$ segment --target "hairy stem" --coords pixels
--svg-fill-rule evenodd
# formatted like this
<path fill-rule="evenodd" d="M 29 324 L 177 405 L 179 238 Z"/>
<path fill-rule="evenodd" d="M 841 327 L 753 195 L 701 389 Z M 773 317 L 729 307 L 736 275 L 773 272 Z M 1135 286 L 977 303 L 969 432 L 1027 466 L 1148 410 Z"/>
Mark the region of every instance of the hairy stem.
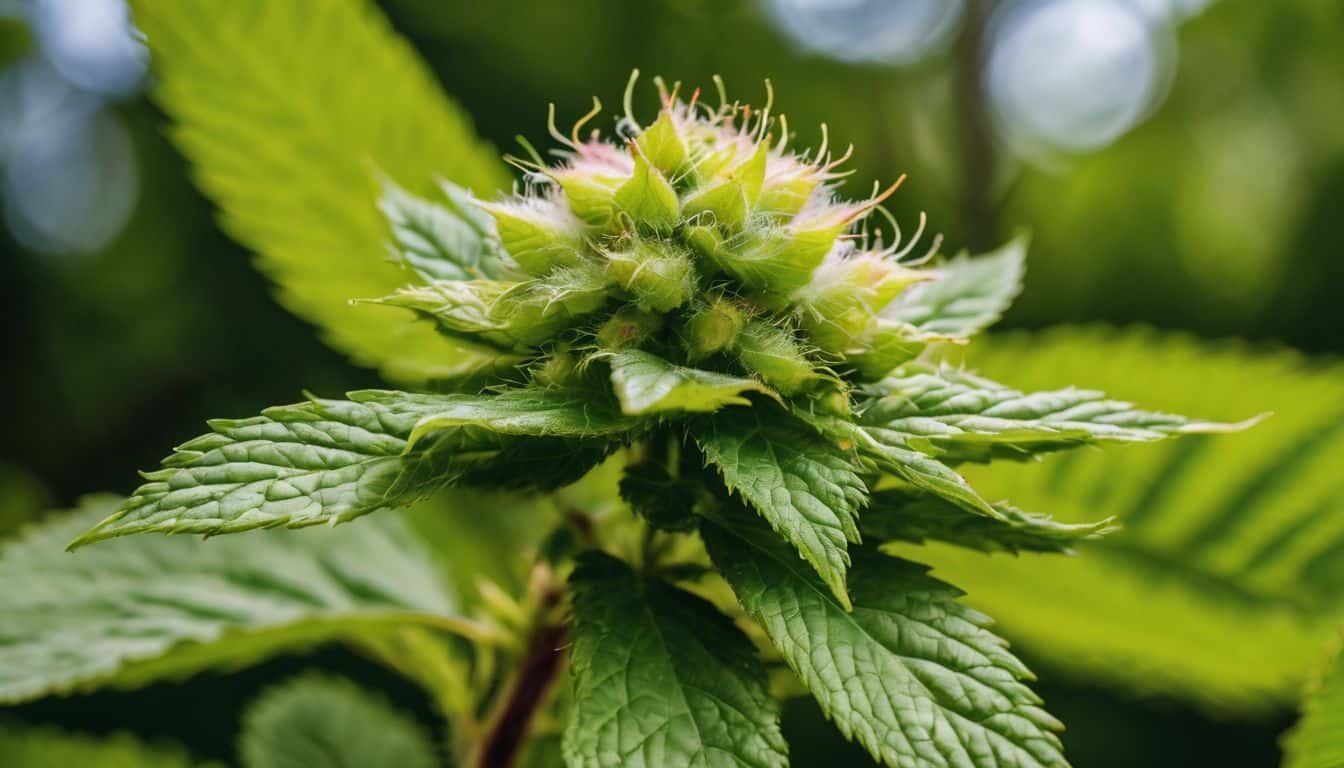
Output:
<path fill-rule="evenodd" d="M 534 719 L 549 699 L 549 694 L 562 666 L 562 648 L 566 640 L 566 629 L 562 612 L 563 590 L 550 568 L 545 563 L 538 563 L 533 569 L 529 582 L 529 597 L 533 598 L 536 626 L 511 679 L 502 690 L 471 757 L 467 764 L 476 768 L 513 768 L 529 736 Z"/>

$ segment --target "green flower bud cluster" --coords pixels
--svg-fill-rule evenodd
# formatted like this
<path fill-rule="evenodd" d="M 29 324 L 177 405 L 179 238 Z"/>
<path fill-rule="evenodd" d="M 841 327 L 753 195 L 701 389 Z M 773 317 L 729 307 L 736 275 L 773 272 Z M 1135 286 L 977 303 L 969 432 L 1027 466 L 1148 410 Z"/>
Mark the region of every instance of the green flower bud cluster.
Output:
<path fill-rule="evenodd" d="M 581 372 L 573 358 L 631 348 L 645 349 L 678 364 L 756 378 L 783 396 L 815 395 L 819 401 L 842 403 L 850 383 L 878 379 L 919 352 L 930 339 L 909 325 L 882 317 L 882 311 L 908 286 L 931 275 L 901 262 L 912 247 L 899 251 L 868 231 L 864 223 L 900 182 L 864 201 L 844 201 L 836 195 L 837 168 L 849 155 L 834 159 L 825 147 L 802 155 L 790 151 L 787 119 L 773 114 L 769 100 L 762 110 L 728 101 L 721 93 L 718 107 L 706 106 L 698 91 L 686 101 L 658 80 L 662 107 L 653 123 L 641 127 L 628 105 L 614 138 L 580 133 L 601 108 L 599 103 L 565 136 L 549 121 L 563 161 L 549 165 L 527 144 L 532 160 L 509 158 L 527 173 L 522 190 L 499 202 L 475 202 L 494 222 L 500 248 L 510 260 L 499 279 L 438 282 L 408 290 L 387 300 L 431 316 L 445 333 L 488 344 L 524 362 L 535 381 L 552 385 L 561 371 Z"/>

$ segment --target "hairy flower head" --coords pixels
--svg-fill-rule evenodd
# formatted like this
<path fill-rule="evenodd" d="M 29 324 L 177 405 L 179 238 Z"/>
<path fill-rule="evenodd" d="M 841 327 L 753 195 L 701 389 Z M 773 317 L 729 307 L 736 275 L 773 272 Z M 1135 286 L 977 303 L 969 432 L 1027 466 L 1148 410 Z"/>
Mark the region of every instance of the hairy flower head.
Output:
<path fill-rule="evenodd" d="M 526 174 L 512 195 L 497 201 L 473 201 L 490 218 L 503 263 L 498 279 L 431 282 L 383 300 L 430 316 L 444 333 L 486 344 L 521 364 L 532 382 L 555 386 L 559 369 L 581 375 L 587 365 L 561 365 L 550 358 L 597 360 L 616 350 L 643 349 L 673 364 L 729 375 L 752 377 L 785 397 L 810 396 L 833 403 L 853 383 L 878 379 L 919 352 L 929 339 L 907 324 L 883 318 L 881 312 L 909 286 L 931 275 L 904 263 L 920 236 L 901 248 L 899 228 L 887 213 L 889 243 L 869 219 L 905 177 L 861 200 L 846 200 L 838 193 L 839 168 L 851 152 L 835 157 L 825 140 L 815 151 L 794 152 L 786 118 L 773 112 L 770 88 L 763 108 L 729 101 L 718 78 L 718 105 L 709 105 L 697 89 L 688 99 L 656 78 L 661 106 L 651 123 L 640 123 L 632 107 L 633 75 L 622 116 L 610 135 L 590 126 L 602 109 L 599 102 L 566 133 L 557 128 L 552 107 L 549 124 L 559 161 L 549 163 L 524 140 L 530 158 L 508 158 Z"/>

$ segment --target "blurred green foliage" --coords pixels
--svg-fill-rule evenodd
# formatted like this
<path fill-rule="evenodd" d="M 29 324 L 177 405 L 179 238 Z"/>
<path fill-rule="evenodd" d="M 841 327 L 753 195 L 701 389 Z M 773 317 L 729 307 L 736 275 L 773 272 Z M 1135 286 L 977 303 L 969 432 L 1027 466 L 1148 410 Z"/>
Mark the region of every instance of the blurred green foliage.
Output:
<path fill-rule="evenodd" d="M 719 72 L 736 92 L 751 94 L 769 76 L 801 144 L 816 143 L 824 120 L 835 144 L 855 143 L 853 192 L 906 172 L 912 177 L 892 206 L 904 223 L 925 210 L 953 251 L 970 242 L 1000 240 L 1022 227 L 1034 232 L 1025 292 L 1004 323 L 1030 329 L 1066 322 L 1134 323 L 1282 343 L 1325 356 L 1344 353 L 1344 217 L 1344 101 L 1337 92 L 1344 67 L 1344 10 L 1336 0 L 1217 3 L 1179 29 L 1180 65 L 1168 99 L 1154 117 L 1107 149 L 1048 169 L 1029 168 L 1000 153 L 992 174 L 979 179 L 995 205 L 991 219 L 971 222 L 961 216 L 967 195 L 952 54 L 908 70 L 846 65 L 799 53 L 768 24 L 752 0 L 517 0 L 505 3 L 443 3 L 436 0 L 388 0 L 384 7 L 487 139 L 505 150 L 519 131 L 543 145 L 546 102 L 556 101 L 562 123 L 586 111 L 591 95 L 619 93 L 632 67 L 700 85 Z M 128 227 L 99 252 L 58 257 L 30 253 L 0 233 L 0 343 L 8 440 L 0 442 L 0 534 L 46 505 L 64 505 L 88 490 L 130 491 L 138 467 L 153 466 L 170 444 L 211 416 L 244 414 L 294 399 L 301 384 L 322 395 L 369 385 L 377 379 L 322 345 L 312 327 L 281 310 L 244 249 L 220 232 L 210 205 L 194 190 L 183 158 L 165 141 L 162 114 L 141 97 L 114 106 L 134 141 L 142 195 Z M 1056 713 L 1073 726 L 1066 739 L 1077 765 L 1269 765 L 1282 720 L 1216 721 L 1164 698 L 1154 702 L 1070 682 L 1045 667 L 1044 692 Z M 273 665 L 235 679 L 211 678 L 66 705 L 48 702 L 16 711 L 21 719 L 155 728 L 155 708 L 171 710 L 173 730 L 200 755 L 228 759 L 233 752 L 210 721 L 235 715 L 237 703 L 289 670 Z M 841 754 L 806 704 L 791 709 L 786 729 L 814 735 L 798 753 L 799 765 Z M 30 46 L 21 24 L 0 19 L 0 67 Z M 372 675 L 354 659 L 337 656 L 324 663 Z M 1254 434 L 1237 444 L 1254 451 Z"/>

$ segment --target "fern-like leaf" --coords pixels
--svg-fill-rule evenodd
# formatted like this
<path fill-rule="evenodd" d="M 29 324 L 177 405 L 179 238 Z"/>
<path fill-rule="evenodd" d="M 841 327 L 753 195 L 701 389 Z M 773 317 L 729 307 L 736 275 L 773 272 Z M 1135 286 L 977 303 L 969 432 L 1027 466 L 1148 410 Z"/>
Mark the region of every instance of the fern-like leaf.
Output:
<path fill-rule="evenodd" d="M 356 529 L 327 529 L 296 537 L 277 530 L 207 542 L 185 537 L 133 537 L 110 542 L 71 557 L 60 550 L 64 543 L 120 504 L 116 497 L 89 498 L 78 512 L 32 527 L 0 548 L 0 583 L 24 586 L 0 591 L 0 703 L 104 686 L 131 687 L 166 678 L 181 678 L 208 667 L 247 665 L 279 652 L 337 639 L 358 641 L 359 636 L 405 625 L 469 631 L 470 626 L 458 618 L 455 599 L 443 589 L 441 576 L 418 540 L 393 516 L 382 516 Z"/>
<path fill-rule="evenodd" d="M 329 342 L 361 364 L 376 366 L 393 379 L 415 382 L 451 378 L 490 364 L 490 356 L 436 336 L 431 329 L 396 315 L 348 305 L 351 298 L 387 294 L 404 284 L 408 273 L 383 255 L 388 231 L 375 205 L 384 175 L 414 193 L 428 193 L 439 176 L 484 194 L 502 186 L 507 178 L 493 152 L 476 138 L 464 114 L 439 91 L 430 73 L 369 2 L 362 0 L 242 0 L 198 6 L 144 1 L 133 2 L 135 23 L 146 35 L 158 81 L 154 95 L 176 122 L 173 137 L 193 164 L 198 184 L 220 206 L 227 231 L 258 254 L 258 265 L 278 284 L 282 303 L 320 328 Z"/>
<path fill-rule="evenodd" d="M 1026 394 L 979 376 L 951 368 L 914 365 L 904 367 L 870 389 L 876 396 L 865 403 L 861 424 L 885 442 L 900 442 L 949 462 L 1025 459 L 1040 453 L 1102 442 L 1149 442 L 1179 435 L 1240 431 L 1253 422 L 1226 424 L 1200 421 L 1177 415 L 1142 411 L 1123 401 L 1110 400 L 1100 391 L 1072 388 Z"/>
<path fill-rule="evenodd" d="M 1114 517 L 1124 530 L 1101 540 L 1080 543 L 1078 558 L 1029 555 L 1005 559 L 940 545 L 906 550 L 967 590 L 970 602 L 994 614 L 1007 636 L 1041 660 L 1073 675 L 1141 691 L 1191 698 L 1215 710 L 1258 711 L 1292 701 L 1342 609 L 1338 598 L 1344 587 L 1344 401 L 1344 371 L 1336 365 L 1313 364 L 1292 353 L 1257 351 L 1150 332 L 1063 329 L 993 338 L 971 348 L 967 365 L 1025 388 L 1046 389 L 1076 382 L 1173 413 L 1192 412 L 1216 419 L 1243 419 L 1248 401 L 1275 414 L 1250 432 L 1136 446 L 1119 446 L 1047 456 L 1039 464 L 969 467 L 967 477 L 984 493 L 1069 524 Z"/>

